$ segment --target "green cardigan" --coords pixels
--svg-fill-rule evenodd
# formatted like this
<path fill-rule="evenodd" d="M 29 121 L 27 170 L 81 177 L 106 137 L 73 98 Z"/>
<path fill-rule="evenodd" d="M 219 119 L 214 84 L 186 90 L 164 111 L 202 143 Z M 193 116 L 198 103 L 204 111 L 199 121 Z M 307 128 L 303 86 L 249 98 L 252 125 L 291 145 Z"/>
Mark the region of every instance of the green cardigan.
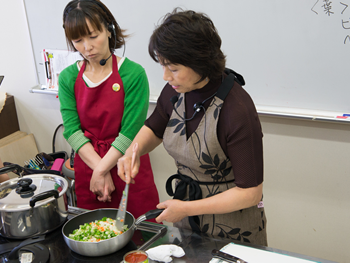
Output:
<path fill-rule="evenodd" d="M 121 126 L 121 130 L 112 145 L 123 154 L 130 145 L 132 141 L 142 126 L 146 118 L 149 104 L 149 86 L 147 76 L 143 67 L 136 63 L 126 58 L 119 69 L 119 73 L 123 82 L 125 94 L 124 105 L 124 111 Z M 60 109 L 63 121 L 64 129 L 63 135 L 64 137 L 76 152 L 86 143 L 90 141 L 84 134 L 81 128 L 80 120 L 77 112 L 75 95 L 74 90 L 74 85 L 79 72 L 76 62 L 63 70 L 59 76 L 59 90 L 58 94 L 60 103 Z"/>

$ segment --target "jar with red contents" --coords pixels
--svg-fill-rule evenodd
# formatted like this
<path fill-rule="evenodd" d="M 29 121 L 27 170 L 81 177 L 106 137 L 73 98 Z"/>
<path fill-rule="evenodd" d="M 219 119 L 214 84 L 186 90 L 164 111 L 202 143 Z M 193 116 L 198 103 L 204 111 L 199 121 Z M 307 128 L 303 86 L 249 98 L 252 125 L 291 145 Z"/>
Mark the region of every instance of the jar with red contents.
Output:
<path fill-rule="evenodd" d="M 146 252 L 138 250 L 133 250 L 135 251 L 131 251 L 125 254 L 123 260 L 124 263 L 148 263 L 148 256 Z"/>

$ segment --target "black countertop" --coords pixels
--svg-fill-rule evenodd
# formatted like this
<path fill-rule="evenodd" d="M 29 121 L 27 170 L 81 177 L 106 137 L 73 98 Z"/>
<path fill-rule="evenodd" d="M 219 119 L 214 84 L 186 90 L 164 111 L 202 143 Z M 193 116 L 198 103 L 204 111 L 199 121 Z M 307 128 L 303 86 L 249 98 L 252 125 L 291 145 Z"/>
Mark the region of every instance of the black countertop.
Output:
<path fill-rule="evenodd" d="M 167 230 L 164 236 L 155 241 L 151 246 L 151 247 L 163 244 L 175 244 L 181 246 L 185 252 L 185 256 L 181 258 L 174 258 L 173 263 L 190 263 L 208 262 L 212 259 L 211 252 L 214 248 L 219 249 L 231 242 L 233 240 L 216 237 L 210 237 L 187 230 L 168 226 L 164 226 Z M 60 228 L 46 235 L 45 240 L 38 243 L 45 245 L 50 250 L 50 263 L 68 263 L 72 262 L 76 263 L 91 262 L 101 262 L 105 263 L 116 262 L 121 262 L 123 258 L 123 255 L 132 250 L 136 250 L 146 242 L 144 241 L 154 234 L 141 230 L 136 230 L 132 240 L 123 248 L 115 253 L 101 257 L 88 257 L 82 256 L 70 250 L 64 240 L 61 232 L 61 228 Z M 334 263 L 334 262 L 320 259 L 267 247 L 253 246 L 252 247 L 275 252 L 286 254 L 304 259 L 311 260 L 322 263 Z M 0 245 L 9 243 L 20 242 L 17 240 L 11 240 L 1 237 L 0 238 Z M 161 226 L 158 224 L 143 222 L 142 225 L 147 226 Z M 0 263 L 5 262 L 4 260 L 8 253 L 6 253 L 0 256 Z"/>
<path fill-rule="evenodd" d="M 52 232 L 45 235 L 45 240 L 35 244 L 41 244 L 45 246 L 49 249 L 50 255 L 49 263 L 61 263 L 63 262 L 68 263 L 72 262 L 76 263 L 91 262 L 104 262 L 102 263 L 118 262 L 118 263 L 122 261 L 125 254 L 130 251 L 139 249 L 141 246 L 145 245 L 146 241 L 157 234 L 148 231 L 140 230 L 140 229 L 144 229 L 148 226 L 153 227 L 159 227 L 163 228 L 163 226 L 158 224 L 150 223 L 146 222 L 142 222 L 139 229 L 135 230 L 132 240 L 122 249 L 112 254 L 106 256 L 98 257 L 90 257 L 82 256 L 72 251 L 66 244 L 63 237 L 62 230 L 62 226 Z M 0 236 L 0 255 L 10 243 L 13 246 L 18 245 L 18 244 L 24 240 L 17 240 L 4 238 Z M 1 255 L 0 256 L 0 263 L 5 263 L 9 252 Z M 160 245 L 159 241 L 156 241 L 151 244 Z M 164 234 L 167 231 L 163 231 Z"/>
<path fill-rule="evenodd" d="M 196 263 L 209 262 L 212 258 L 211 252 L 214 248 L 219 250 L 226 245 L 232 242 L 231 239 L 209 236 L 205 234 L 194 232 L 190 230 L 184 229 L 152 223 L 146 221 L 141 223 L 137 226 L 131 241 L 126 246 L 114 253 L 106 256 L 98 257 L 90 257 L 82 256 L 72 251 L 65 243 L 62 233 L 62 226 L 51 232 L 45 235 L 45 240 L 37 243 L 48 248 L 50 256 L 48 262 L 53 263 L 70 263 L 97 262 L 110 263 L 115 262 L 120 263 L 127 252 L 138 249 L 143 250 L 163 244 L 174 244 L 183 248 L 185 252 L 185 256 L 180 258 L 173 258 L 173 263 Z M 0 236 L 0 263 L 5 263 L 11 249 L 24 240 L 18 240 L 8 239 Z M 251 247 L 267 251 L 275 252 L 321 263 L 335 263 L 335 262 L 298 254 L 268 247 L 249 245 Z M 68 207 L 68 220 L 75 216 L 88 211 L 84 209 L 73 207 Z M 156 261 L 150 260 L 149 263 L 153 263 Z"/>

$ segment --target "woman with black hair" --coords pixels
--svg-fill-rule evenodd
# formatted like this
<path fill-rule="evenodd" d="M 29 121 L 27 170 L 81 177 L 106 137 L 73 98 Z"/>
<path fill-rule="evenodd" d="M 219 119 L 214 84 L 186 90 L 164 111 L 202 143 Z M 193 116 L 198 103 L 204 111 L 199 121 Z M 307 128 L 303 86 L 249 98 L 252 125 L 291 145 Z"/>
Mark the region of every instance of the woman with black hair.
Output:
<path fill-rule="evenodd" d="M 145 70 L 138 64 L 125 57 L 120 57 L 113 54 L 115 49 L 121 48 L 125 43 L 124 30 L 121 30 L 110 10 L 101 2 L 97 0 L 73 0 L 66 5 L 63 15 L 63 25 L 68 45 L 71 50 L 80 52 L 83 58 L 62 71 L 59 76 L 59 94 L 60 106 L 64 127 L 64 136 L 76 153 L 74 163 L 75 179 L 76 183 L 75 187 L 78 207 L 89 209 L 106 208 L 118 208 L 125 184 L 117 174 L 117 161 L 124 153 L 141 127 L 146 118 L 149 102 L 149 87 Z M 148 154 L 141 156 L 140 180 L 136 179 L 137 183 L 130 186 L 127 210 L 137 217 L 154 208 L 159 201 Z"/>
<path fill-rule="evenodd" d="M 177 9 L 166 15 L 160 26 L 155 29 L 150 39 L 149 46 L 150 56 L 163 67 L 163 79 L 168 82 L 162 90 L 153 114 L 149 117 L 122 158 L 118 162 L 119 175 L 122 179 L 126 177 L 139 178 L 140 174 L 135 177 L 140 166 L 137 161 L 135 167 L 130 167 L 133 144 L 138 143 L 138 156 L 149 152 L 162 142 L 166 150 L 174 159 L 178 169 L 177 173 L 169 178 L 166 185 L 168 194 L 175 198 L 158 204 L 158 208 L 166 209 L 155 220 L 159 222 L 164 221 L 173 222 L 175 226 L 255 244 L 267 246 L 266 221 L 262 200 L 263 178 L 263 163 L 262 132 L 260 122 L 253 101 L 243 88 L 244 80 L 242 76 L 229 69 L 225 69 L 225 57 L 221 49 L 221 39 L 212 21 L 205 14 Z M 172 188 L 172 179 L 176 180 L 175 193 Z"/>

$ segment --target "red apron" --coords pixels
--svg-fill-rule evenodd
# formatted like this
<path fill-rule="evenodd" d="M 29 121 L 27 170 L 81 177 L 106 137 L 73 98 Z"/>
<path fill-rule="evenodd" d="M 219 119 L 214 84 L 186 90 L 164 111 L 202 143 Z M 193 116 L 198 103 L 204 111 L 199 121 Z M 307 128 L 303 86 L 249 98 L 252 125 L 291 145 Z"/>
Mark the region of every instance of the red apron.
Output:
<path fill-rule="evenodd" d="M 85 61 L 79 72 L 75 85 L 75 96 L 77 104 L 77 110 L 81 124 L 81 128 L 85 136 L 90 139 L 95 151 L 102 157 L 107 153 L 112 143 L 118 135 L 121 129 L 121 124 L 124 108 L 124 99 L 125 95 L 122 80 L 119 74 L 116 56 L 113 55 L 113 72 L 110 77 L 97 87 L 91 88 L 87 87 L 83 79 L 83 73 L 85 69 Z M 115 188 L 111 195 L 112 199 L 111 202 L 101 202 L 97 200 L 96 195 L 90 191 L 90 182 L 93 171 L 85 164 L 77 154 L 74 161 L 77 203 L 78 207 L 87 209 L 110 208 L 118 208 L 125 184 L 118 175 L 116 166 L 110 171 L 114 182 Z M 159 202 L 159 196 L 155 185 L 149 157 L 148 154 L 141 157 L 140 171 L 135 180 L 135 184 L 130 184 L 127 209 L 136 218 L 148 211 L 154 209 Z M 114 88 L 119 85 L 120 89 Z"/>

